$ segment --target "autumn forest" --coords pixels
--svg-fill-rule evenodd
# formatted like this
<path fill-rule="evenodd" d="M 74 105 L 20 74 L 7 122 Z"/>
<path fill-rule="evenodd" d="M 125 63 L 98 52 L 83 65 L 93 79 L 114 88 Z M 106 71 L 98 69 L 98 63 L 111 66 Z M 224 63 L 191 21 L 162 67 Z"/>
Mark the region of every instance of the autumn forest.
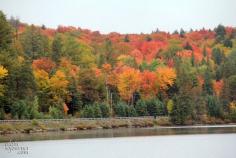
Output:
<path fill-rule="evenodd" d="M 197 30 L 177 30 L 172 33 L 162 31 L 157 29 L 149 34 L 122 34 L 114 32 L 107 34 L 71 26 L 59 26 L 55 29 L 48 28 L 44 25 L 40 26 L 26 24 L 15 18 L 7 19 L 4 13 L 0 11 L 0 119 L 41 119 L 64 118 L 92 118 L 113 117 L 164 116 L 169 118 L 170 122 L 177 125 L 186 124 L 217 122 L 227 123 L 236 122 L 236 28 L 229 26 L 224 26 L 220 24 L 213 29 L 204 28 Z"/>

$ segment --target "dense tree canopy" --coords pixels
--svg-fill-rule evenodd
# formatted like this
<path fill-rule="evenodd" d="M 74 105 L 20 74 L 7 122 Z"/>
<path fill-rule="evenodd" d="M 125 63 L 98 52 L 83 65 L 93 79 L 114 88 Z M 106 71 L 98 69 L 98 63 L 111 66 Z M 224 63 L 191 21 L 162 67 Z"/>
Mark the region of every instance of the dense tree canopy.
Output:
<path fill-rule="evenodd" d="M 236 37 L 233 33 L 236 29 L 232 27 L 218 26 L 213 30 L 193 30 L 189 32 L 181 30 L 172 34 L 160 31 L 153 32 L 149 34 L 121 34 L 117 33 L 101 34 L 97 31 L 92 31 L 80 28 L 61 26 L 55 29 L 24 24 L 17 19 L 7 20 L 4 13 L 0 12 L 0 103 L 1 119 L 21 118 L 62 118 L 71 115 L 75 117 L 98 117 L 121 116 L 159 116 L 168 115 L 173 123 L 178 124 L 192 123 L 196 121 L 207 121 L 212 118 L 234 120 L 234 105 L 236 101 Z"/>

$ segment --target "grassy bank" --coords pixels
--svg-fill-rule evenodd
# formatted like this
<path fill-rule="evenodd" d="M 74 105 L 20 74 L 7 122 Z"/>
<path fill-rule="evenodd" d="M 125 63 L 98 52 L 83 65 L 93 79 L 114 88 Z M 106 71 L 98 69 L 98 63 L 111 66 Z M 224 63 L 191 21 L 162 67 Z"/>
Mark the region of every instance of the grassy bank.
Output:
<path fill-rule="evenodd" d="M 0 123 L 0 134 L 5 134 L 26 133 L 44 132 L 59 131 L 76 131 L 92 129 L 105 129 L 126 128 L 141 128 L 145 127 L 164 126 L 172 126 L 171 122 L 170 122 L 168 117 L 163 117 L 155 119 L 150 117 L 146 118 L 134 118 L 120 119 L 114 118 L 108 119 L 88 120 L 84 119 L 70 119 L 57 121 L 55 120 L 49 120 L 45 121 L 41 120 L 17 121 L 16 122 L 12 121 L 8 122 Z M 190 121 L 188 125 L 199 124 L 209 124 L 207 125 L 216 124 L 224 124 L 231 123 L 226 121 L 214 119 L 210 119 L 209 121 L 199 123 L 201 122 L 195 123 L 191 122 Z"/>
<path fill-rule="evenodd" d="M 75 120 L 71 119 L 63 121 L 44 121 L 36 120 L 20 122 L 9 122 L 1 123 L 0 126 L 0 133 L 3 134 L 25 133 L 43 132 L 52 131 L 72 131 L 94 129 L 101 129 L 122 128 L 136 128 L 147 127 L 151 127 L 155 126 L 157 122 L 155 119 L 149 118 L 145 118 L 139 119 L 135 118 L 125 119 L 119 119 L 111 118 L 113 119 L 89 120 Z"/>

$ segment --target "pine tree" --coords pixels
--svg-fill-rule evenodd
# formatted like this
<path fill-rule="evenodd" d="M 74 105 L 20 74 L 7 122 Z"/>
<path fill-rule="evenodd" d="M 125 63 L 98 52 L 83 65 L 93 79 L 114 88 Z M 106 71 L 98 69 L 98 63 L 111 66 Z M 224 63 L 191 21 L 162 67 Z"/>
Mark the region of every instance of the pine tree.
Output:
<path fill-rule="evenodd" d="M 130 42 L 129 37 L 128 35 L 125 35 L 124 40 L 124 42 Z"/>
<path fill-rule="evenodd" d="M 174 102 L 172 111 L 170 115 L 171 119 L 171 120 L 174 124 L 181 125 L 186 124 L 186 121 L 189 119 L 191 119 L 191 116 L 193 108 L 193 102 L 190 96 L 187 95 L 183 93 L 178 94 L 180 95 L 175 96 L 173 100 Z"/>
<path fill-rule="evenodd" d="M 225 39 L 224 38 L 224 37 L 226 33 L 225 27 L 224 26 L 220 24 L 220 25 L 217 26 L 217 28 L 215 28 L 216 36 L 217 41 L 220 42 Z"/>
<path fill-rule="evenodd" d="M 205 72 L 204 77 L 203 92 L 204 90 L 205 94 L 212 95 L 213 93 L 213 88 L 212 77 L 209 67 Z"/>
<path fill-rule="evenodd" d="M 0 51 L 3 50 L 8 50 L 10 47 L 11 42 L 12 44 L 12 29 L 10 25 L 7 21 L 5 16 L 1 10 L 0 12 Z"/>
<path fill-rule="evenodd" d="M 21 36 L 21 41 L 24 51 L 26 55 L 29 59 L 35 59 L 39 57 L 45 56 L 45 47 L 47 47 L 48 42 L 44 39 L 48 37 L 46 37 L 41 34 L 40 29 L 33 25 L 30 25 L 26 30 Z M 46 42 L 46 46 L 45 44 Z"/>
<path fill-rule="evenodd" d="M 31 65 L 29 62 L 25 62 L 23 63 L 15 66 L 11 69 L 9 71 L 9 79 L 7 82 L 7 88 L 8 86 L 7 93 L 8 99 L 11 100 L 23 99 L 32 98 L 35 96 L 36 86 L 35 80 L 34 77 L 32 70 Z"/>
<path fill-rule="evenodd" d="M 54 39 L 52 43 L 52 60 L 58 64 L 60 60 L 62 53 L 62 39 L 60 35 L 58 34 L 57 34 Z"/>
<path fill-rule="evenodd" d="M 180 32 L 180 37 L 184 38 L 185 34 L 185 32 L 181 27 Z"/>
<path fill-rule="evenodd" d="M 213 59 L 216 64 L 219 65 L 221 64 L 225 57 L 224 58 L 224 53 L 218 48 L 214 48 L 212 52 Z"/>

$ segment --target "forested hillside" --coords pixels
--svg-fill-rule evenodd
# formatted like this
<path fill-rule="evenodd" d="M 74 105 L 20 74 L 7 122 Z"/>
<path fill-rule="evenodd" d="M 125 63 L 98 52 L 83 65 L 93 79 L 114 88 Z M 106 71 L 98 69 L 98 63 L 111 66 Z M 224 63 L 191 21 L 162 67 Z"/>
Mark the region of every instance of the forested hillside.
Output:
<path fill-rule="evenodd" d="M 86 117 L 145 116 L 168 116 L 173 124 L 187 124 L 197 122 L 209 123 L 213 120 L 228 122 L 236 122 L 236 28 L 219 25 L 213 30 L 206 29 L 185 31 L 183 29 L 170 33 L 157 30 L 149 34 L 122 34 L 116 33 L 102 34 L 98 32 L 80 28 L 60 26 L 56 29 L 51 29 L 46 26 L 35 26 L 22 23 L 17 19 L 6 19 L 4 13 L 0 12 L 0 119 L 19 119 L 52 118 Z"/>

